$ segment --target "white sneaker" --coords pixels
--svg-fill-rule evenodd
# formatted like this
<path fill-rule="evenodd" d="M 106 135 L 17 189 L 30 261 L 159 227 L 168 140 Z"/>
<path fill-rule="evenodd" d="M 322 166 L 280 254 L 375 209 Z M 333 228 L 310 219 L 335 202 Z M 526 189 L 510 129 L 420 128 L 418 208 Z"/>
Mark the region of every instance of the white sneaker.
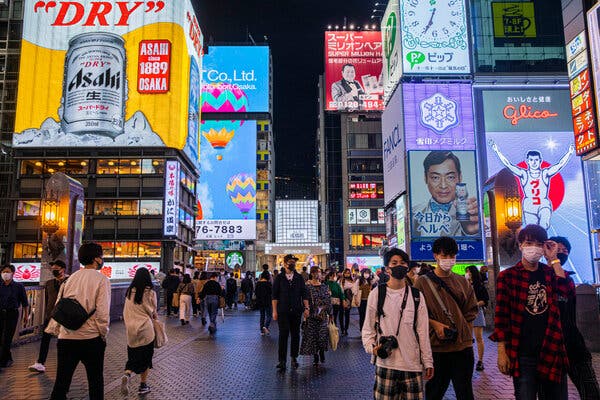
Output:
<path fill-rule="evenodd" d="M 129 393 L 129 385 L 130 375 L 126 374 L 124 374 L 121 379 L 121 386 L 120 391 L 121 389 L 121 394 L 126 395 L 130 394 Z"/>
<path fill-rule="evenodd" d="M 269 329 L 265 327 L 264 330 L 265 335 L 269 336 L 270 334 L 270 333 Z"/>
<path fill-rule="evenodd" d="M 32 372 L 44 373 L 46 370 L 45 366 L 42 364 L 37 362 L 32 365 L 28 367 L 28 370 Z"/>

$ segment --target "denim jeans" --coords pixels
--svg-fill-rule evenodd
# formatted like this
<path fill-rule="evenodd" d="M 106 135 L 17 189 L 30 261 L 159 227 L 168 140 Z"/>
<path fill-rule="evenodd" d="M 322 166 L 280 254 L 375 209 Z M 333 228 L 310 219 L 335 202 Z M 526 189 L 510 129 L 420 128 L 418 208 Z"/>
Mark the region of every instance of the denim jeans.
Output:
<path fill-rule="evenodd" d="M 264 327 L 268 329 L 270 325 L 272 318 L 272 306 L 270 305 L 268 306 L 261 306 L 260 309 L 260 330 Z"/>
<path fill-rule="evenodd" d="M 427 400 L 441 400 L 443 399 L 451 381 L 458 400 L 473 400 L 474 398 L 472 387 L 472 378 L 474 363 L 474 357 L 473 348 L 469 347 L 461 351 L 451 352 L 433 352 L 434 367 L 435 371 L 433 379 L 427 381 L 426 385 L 425 396 Z"/>
<path fill-rule="evenodd" d="M 537 397 L 540 400 L 560 400 L 562 395 L 561 383 L 552 382 L 540 379 L 537 372 L 538 357 L 533 357 L 521 356 L 519 359 L 519 365 L 520 377 L 513 379 L 516 400 L 536 400 Z"/>
<path fill-rule="evenodd" d="M 219 296 L 215 295 L 207 295 L 205 299 L 205 302 L 210 321 L 210 324 L 216 328 L 216 324 L 219 305 Z"/>

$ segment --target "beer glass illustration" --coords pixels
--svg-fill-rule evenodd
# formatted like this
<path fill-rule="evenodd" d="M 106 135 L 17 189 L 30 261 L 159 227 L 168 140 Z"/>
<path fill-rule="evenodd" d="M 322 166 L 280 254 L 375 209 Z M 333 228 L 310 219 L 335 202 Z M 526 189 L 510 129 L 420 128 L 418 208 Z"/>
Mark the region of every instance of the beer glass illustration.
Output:
<path fill-rule="evenodd" d="M 517 5 L 512 5 L 512 6 L 504 8 L 502 18 L 504 30 L 504 35 L 507 37 L 514 37 L 525 36 L 526 32 L 530 27 L 532 22 L 531 19 L 523 15 L 523 10 Z"/>

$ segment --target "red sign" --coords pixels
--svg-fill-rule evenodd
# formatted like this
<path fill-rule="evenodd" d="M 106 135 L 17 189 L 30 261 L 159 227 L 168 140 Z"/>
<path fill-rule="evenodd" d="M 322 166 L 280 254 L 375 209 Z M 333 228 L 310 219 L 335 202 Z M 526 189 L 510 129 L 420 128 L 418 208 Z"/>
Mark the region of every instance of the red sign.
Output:
<path fill-rule="evenodd" d="M 325 35 L 326 107 L 327 111 L 380 111 L 384 110 L 383 99 L 383 86 L 381 77 L 383 64 L 381 31 L 327 31 Z"/>
<path fill-rule="evenodd" d="M 350 183 L 349 186 L 349 195 L 350 199 L 379 199 L 383 198 L 383 189 L 381 184 L 371 183 Z"/>
<path fill-rule="evenodd" d="M 595 128 L 593 128 L 584 133 L 580 135 L 576 135 L 575 138 L 576 154 L 583 154 L 587 152 L 596 148 L 597 146 L 597 139 L 596 132 Z"/>
<path fill-rule="evenodd" d="M 516 106 L 510 105 L 505 106 L 503 110 L 503 115 L 506 119 L 510 120 L 512 125 L 518 125 L 519 121 L 523 119 L 546 119 L 558 116 L 558 113 L 554 113 L 550 111 L 546 110 L 534 110 L 532 106 L 527 106 L 526 104 L 522 104 L 517 108 Z"/>
<path fill-rule="evenodd" d="M 588 110 L 592 109 L 593 101 L 591 90 L 592 89 L 588 87 L 587 89 L 575 97 L 571 99 L 572 109 L 572 114 L 574 117 Z"/>
<path fill-rule="evenodd" d="M 571 98 L 575 97 L 583 91 L 590 88 L 590 80 L 589 71 L 590 70 L 586 69 L 570 81 L 570 88 Z"/>
<path fill-rule="evenodd" d="M 171 43 L 167 40 L 144 40 L 140 42 L 138 60 L 138 92 L 150 94 L 165 93 L 169 92 L 170 81 Z"/>
<path fill-rule="evenodd" d="M 587 111 L 573 118 L 574 132 L 576 136 L 588 131 L 594 127 L 594 115 L 592 110 L 587 110 Z"/>

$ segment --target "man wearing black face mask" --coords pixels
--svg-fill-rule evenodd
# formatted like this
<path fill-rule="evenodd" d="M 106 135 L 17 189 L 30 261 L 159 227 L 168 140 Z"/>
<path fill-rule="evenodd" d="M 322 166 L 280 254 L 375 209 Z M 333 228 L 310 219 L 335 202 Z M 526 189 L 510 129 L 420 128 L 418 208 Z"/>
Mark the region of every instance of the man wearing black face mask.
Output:
<path fill-rule="evenodd" d="M 300 339 L 300 327 L 302 316 L 306 318 L 309 316 L 309 309 L 308 294 L 304 280 L 300 274 L 296 272 L 296 261 L 299 259 L 288 253 L 284 258 L 284 267 L 274 280 L 272 295 L 273 321 L 278 321 L 279 331 L 279 362 L 276 368 L 283 372 L 286 368 L 288 337 L 291 336 L 291 364 L 293 368 L 298 368 L 297 358 L 299 353 Z"/>
<path fill-rule="evenodd" d="M 405 252 L 394 247 L 384 254 L 384 264 L 390 275 L 389 281 L 370 292 L 367 303 L 366 319 L 362 331 L 362 343 L 367 353 L 377 356 L 376 360 L 374 399 L 405 398 L 414 399 L 423 398 L 423 379 L 431 379 L 434 373 L 432 353 L 429 336 L 429 318 L 425 301 L 418 290 L 407 285 L 405 278 L 408 272 L 409 258 Z M 390 343 L 390 336 L 396 342 L 395 346 L 384 346 L 382 342 Z M 379 297 L 383 296 L 383 304 Z"/>
<path fill-rule="evenodd" d="M 45 296 L 44 329 L 46 328 L 50 320 L 58 295 L 60 287 L 67 280 L 66 269 L 66 264 L 61 260 L 56 260 L 50 263 L 50 266 L 54 279 L 46 282 L 45 286 Z M 28 367 L 29 371 L 42 373 L 46 370 L 44 365 L 46 361 L 49 349 L 50 342 L 53 336 L 50 334 L 43 331 L 38 359 L 36 363 Z"/>
<path fill-rule="evenodd" d="M 586 345 L 583 337 L 576 325 L 576 295 L 573 284 L 571 288 L 566 296 L 558 295 L 558 306 L 560 310 L 560 315 L 561 323 L 569 365 L 567 372 L 572 381 L 576 387 L 582 400 L 600 399 L 600 389 L 592 363 L 592 357 Z M 549 240 L 556 242 L 558 246 L 557 257 L 564 269 L 566 266 L 571 249 L 571 245 L 567 238 L 559 236 L 549 238 Z M 568 399 L 568 385 L 565 378 L 562 384 L 562 395 L 564 400 Z M 566 280 L 573 280 L 570 276 L 573 272 L 566 271 Z"/>

